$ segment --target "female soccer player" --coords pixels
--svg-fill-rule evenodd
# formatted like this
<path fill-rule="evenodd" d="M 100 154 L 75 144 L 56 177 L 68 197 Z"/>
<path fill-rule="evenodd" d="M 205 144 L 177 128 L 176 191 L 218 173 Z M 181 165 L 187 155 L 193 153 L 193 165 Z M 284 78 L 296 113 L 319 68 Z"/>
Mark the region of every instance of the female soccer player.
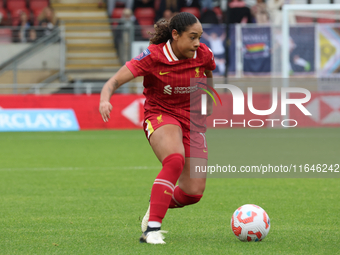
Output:
<path fill-rule="evenodd" d="M 162 232 L 167 232 L 160 230 L 162 221 L 169 208 L 181 207 L 199 202 L 204 192 L 206 182 L 205 175 L 200 178 L 190 178 L 190 165 L 206 166 L 208 153 L 205 138 L 205 116 L 201 115 L 200 110 L 192 110 L 191 105 L 193 100 L 189 97 L 193 92 L 198 91 L 197 84 L 191 86 L 190 78 L 212 78 L 212 71 L 216 67 L 213 54 L 207 46 L 200 43 L 200 38 L 203 32 L 201 24 L 193 14 L 183 12 L 176 15 L 169 21 L 162 20 L 156 23 L 154 36 L 150 39 L 150 46 L 141 54 L 127 63 L 111 78 L 107 81 L 102 90 L 99 110 L 105 123 L 109 120 L 112 107 L 110 99 L 115 90 L 125 83 L 138 76 L 144 76 L 144 93 L 145 97 L 144 128 L 146 136 L 156 156 L 162 164 L 163 168 L 157 176 L 152 186 L 150 204 L 142 223 L 142 235 L 139 241 L 154 244 L 164 244 Z M 208 104 L 208 116 L 211 111 L 210 103 Z"/>

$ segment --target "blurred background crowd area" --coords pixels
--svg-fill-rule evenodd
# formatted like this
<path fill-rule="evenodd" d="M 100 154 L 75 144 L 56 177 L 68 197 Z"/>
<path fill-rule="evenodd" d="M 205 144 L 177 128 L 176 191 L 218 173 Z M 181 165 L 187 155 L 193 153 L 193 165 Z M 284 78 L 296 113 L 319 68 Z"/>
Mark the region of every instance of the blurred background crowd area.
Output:
<path fill-rule="evenodd" d="M 121 24 L 128 20 L 133 22 L 134 25 L 145 26 L 149 26 L 161 19 L 169 19 L 178 12 L 189 12 L 193 14 L 200 20 L 202 24 L 217 24 L 228 23 L 232 24 L 243 23 L 251 23 L 280 25 L 282 20 L 282 6 L 286 4 L 328 4 L 337 3 L 338 0 L 88 0 L 86 1 L 79 1 L 79 4 L 93 3 L 97 4 L 96 8 L 107 9 L 107 19 L 121 20 L 118 22 L 113 22 L 112 25 Z M 77 4 L 77 1 L 49 0 L 0 0 L 0 26 L 10 26 L 18 29 L 11 29 L 12 37 L 12 42 L 33 42 L 38 38 L 51 32 L 59 23 L 59 18 L 53 7 L 53 4 Z M 294 16 L 290 21 L 291 24 L 298 23 L 335 23 L 339 21 L 335 19 L 304 17 Z M 140 39 L 147 36 L 142 35 Z"/>

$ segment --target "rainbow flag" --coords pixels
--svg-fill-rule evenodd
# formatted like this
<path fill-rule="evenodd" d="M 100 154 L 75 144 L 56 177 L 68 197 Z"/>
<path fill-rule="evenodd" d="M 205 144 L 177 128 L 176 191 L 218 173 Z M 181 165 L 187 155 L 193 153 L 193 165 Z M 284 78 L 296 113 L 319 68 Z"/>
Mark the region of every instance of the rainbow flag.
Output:
<path fill-rule="evenodd" d="M 246 45 L 247 51 L 252 53 L 264 51 L 265 47 L 265 43 L 257 43 L 253 44 L 250 44 Z"/>

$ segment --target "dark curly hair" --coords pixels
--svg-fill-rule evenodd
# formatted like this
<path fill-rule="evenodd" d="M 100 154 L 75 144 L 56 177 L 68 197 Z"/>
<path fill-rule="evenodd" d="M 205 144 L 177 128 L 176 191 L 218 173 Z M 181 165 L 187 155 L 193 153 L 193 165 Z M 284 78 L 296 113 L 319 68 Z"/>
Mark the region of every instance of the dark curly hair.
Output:
<path fill-rule="evenodd" d="M 175 29 L 178 33 L 181 36 L 182 32 L 186 31 L 187 27 L 192 25 L 198 22 L 198 20 L 193 14 L 185 12 L 182 12 L 177 14 L 170 19 L 170 21 L 167 21 L 164 19 L 159 20 L 154 26 L 155 30 L 155 33 L 151 33 L 152 37 L 150 40 L 150 44 L 159 44 L 165 42 L 167 42 L 169 39 L 172 40 L 172 30 Z"/>

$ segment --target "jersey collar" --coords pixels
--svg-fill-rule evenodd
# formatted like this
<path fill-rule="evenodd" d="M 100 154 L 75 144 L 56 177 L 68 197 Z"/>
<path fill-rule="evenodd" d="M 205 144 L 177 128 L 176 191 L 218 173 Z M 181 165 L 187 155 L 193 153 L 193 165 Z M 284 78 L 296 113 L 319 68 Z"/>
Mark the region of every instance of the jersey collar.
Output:
<path fill-rule="evenodd" d="M 179 61 L 179 60 L 173 52 L 172 49 L 170 42 L 170 40 L 168 40 L 166 44 L 163 47 L 163 52 L 166 57 L 167 58 L 169 62 Z M 197 55 L 197 51 L 196 50 L 193 58 L 194 59 L 196 59 Z"/>

